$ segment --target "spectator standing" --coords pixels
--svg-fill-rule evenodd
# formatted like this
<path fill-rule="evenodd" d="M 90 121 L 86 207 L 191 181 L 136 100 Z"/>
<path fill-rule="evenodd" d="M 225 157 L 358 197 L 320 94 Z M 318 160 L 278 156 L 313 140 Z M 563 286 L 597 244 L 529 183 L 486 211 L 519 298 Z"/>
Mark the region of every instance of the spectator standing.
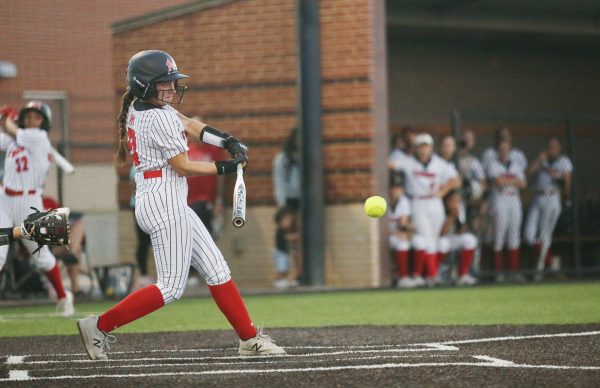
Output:
<path fill-rule="evenodd" d="M 275 157 L 272 164 L 273 172 L 273 177 L 274 197 L 278 209 L 286 207 L 292 212 L 292 232 L 298 232 L 298 212 L 300 209 L 301 187 L 301 175 L 298 142 L 298 128 L 293 128 L 290 132 L 284 144 L 283 148 Z M 302 280 L 303 268 L 298 248 L 294 249 L 289 253 L 293 260 L 297 279 Z"/>
<path fill-rule="evenodd" d="M 434 286 L 438 279 L 437 256 L 439 239 L 445 216 L 442 198 L 450 191 L 460 187 L 460 181 L 457 171 L 448 163 L 433 152 L 433 140 L 430 134 L 424 133 L 416 136 L 415 141 L 415 155 L 403 159 L 393 166 L 395 171 L 404 171 L 406 182 L 406 192 L 411 200 L 411 206 L 416 233 L 423 238 L 424 246 L 415 246 L 416 251 L 415 264 L 417 277 L 424 262 L 426 265 L 429 286 Z"/>
<path fill-rule="evenodd" d="M 561 211 L 561 194 L 565 200 L 566 205 L 570 205 L 571 184 L 573 165 L 569 158 L 561 153 L 561 145 L 559 139 L 552 136 L 548 141 L 546 147 L 532 164 L 527 171 L 528 175 L 533 179 L 533 187 L 535 196 L 529 210 L 524 231 L 524 236 L 527 243 L 535 248 L 538 260 L 536 280 L 541 280 L 542 275 L 541 271 L 545 266 L 550 267 L 552 255 L 551 250 L 552 235 Z"/>
<path fill-rule="evenodd" d="M 274 284 L 274 288 L 286 289 L 297 284 L 289 279 L 289 274 L 292 260 L 291 255 L 293 245 L 299 241 L 299 234 L 295 231 L 294 224 L 294 211 L 287 207 L 282 207 L 276 212 L 275 221 L 277 226 L 275 238 L 275 248 L 273 254 L 273 261 L 277 272 Z"/>
<path fill-rule="evenodd" d="M 413 288 L 424 284 L 424 282 L 419 283 L 409 276 L 409 253 L 411 246 L 411 240 L 413 231 L 413 227 L 410 223 L 411 210 L 410 205 L 410 201 L 404 193 L 402 175 L 397 173 L 391 173 L 389 187 L 389 200 L 390 206 L 388 210 L 389 228 L 389 241 L 390 247 L 393 252 L 396 265 L 397 275 L 396 288 Z"/>
<path fill-rule="evenodd" d="M 520 190 L 526 187 L 526 181 L 524 167 L 522 163 L 514 161 L 511 157 L 511 141 L 506 139 L 499 142 L 497 149 L 497 157 L 493 160 L 488 161 L 486 168 L 486 174 L 491 183 L 490 210 L 492 218 L 494 234 L 494 268 L 496 272 L 496 281 L 500 282 L 504 281 L 503 268 L 503 251 L 506 246 L 508 250 L 508 268 L 510 272 L 516 272 L 519 267 L 519 259 L 520 231 L 522 219 L 522 207 L 520 197 Z M 513 280 L 523 280 L 522 276 L 513 274 Z"/>
<path fill-rule="evenodd" d="M 461 138 L 458 145 L 457 160 L 457 168 L 462 181 L 462 194 L 466 207 L 467 222 L 474 232 L 482 233 L 482 214 L 485 210 L 483 198 L 487 187 L 484 168 L 478 158 L 472 152 L 475 146 L 475 135 L 471 130 L 467 130 L 461 133 Z"/>
<path fill-rule="evenodd" d="M 417 133 L 415 128 L 411 126 L 406 126 L 402 128 L 402 129 L 400 134 L 395 134 L 392 138 L 392 150 L 388 157 L 388 166 L 391 170 L 395 170 L 395 166 L 402 161 L 405 157 L 412 155 L 414 151 L 414 143 L 415 137 Z"/>
<path fill-rule="evenodd" d="M 476 280 L 469 272 L 477 246 L 477 238 L 469 230 L 462 208 L 463 203 L 459 191 L 457 190 L 449 193 L 444 199 L 446 214 L 446 218 L 441 233 L 438 264 L 442 262 L 447 254 L 452 251 L 459 251 L 459 260 L 457 285 L 474 285 Z"/>

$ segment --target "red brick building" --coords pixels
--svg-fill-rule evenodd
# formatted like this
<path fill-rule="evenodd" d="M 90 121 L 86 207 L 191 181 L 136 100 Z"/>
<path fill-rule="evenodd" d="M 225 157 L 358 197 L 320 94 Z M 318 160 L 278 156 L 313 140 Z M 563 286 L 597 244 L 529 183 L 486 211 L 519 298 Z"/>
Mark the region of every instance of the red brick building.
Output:
<path fill-rule="evenodd" d="M 248 284 L 263 284 L 270 281 L 271 265 L 269 257 L 273 241 L 273 211 L 272 160 L 297 121 L 298 111 L 298 50 L 296 2 L 285 0 L 199 2 L 167 9 L 151 18 L 143 16 L 113 24 L 114 92 L 121 95 L 126 88 L 122 77 L 130 57 L 137 51 L 150 48 L 164 50 L 173 55 L 180 71 L 190 76 L 184 103 L 177 108 L 189 115 L 198 115 L 213 126 L 227 130 L 247 142 L 250 148 L 251 167 L 246 173 L 249 207 L 249 222 L 242 233 L 226 233 L 220 245 L 227 257 L 231 257 L 232 270 Z M 367 286 L 379 284 L 379 257 L 377 248 L 378 234 L 372 228 L 376 223 L 361 214 L 362 200 L 385 187 L 384 158 L 377 157 L 387 153 L 387 106 L 385 91 L 385 28 L 383 2 L 364 0 L 328 0 L 320 2 L 323 129 L 324 149 L 314 151 L 324 153 L 327 213 L 327 270 L 328 284 Z M 240 257 L 246 264 L 238 266 L 230 242 L 237 238 L 249 241 Z M 121 179 L 121 201 L 126 201 L 129 183 Z"/>

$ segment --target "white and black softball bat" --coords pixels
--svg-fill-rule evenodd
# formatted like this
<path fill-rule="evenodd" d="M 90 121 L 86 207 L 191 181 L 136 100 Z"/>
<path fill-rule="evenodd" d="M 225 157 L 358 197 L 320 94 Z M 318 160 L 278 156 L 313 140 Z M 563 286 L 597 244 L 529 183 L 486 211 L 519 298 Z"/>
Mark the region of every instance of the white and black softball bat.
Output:
<path fill-rule="evenodd" d="M 240 228 L 245 225 L 246 197 L 246 190 L 244 181 L 243 176 L 243 168 L 241 163 L 237 165 L 237 176 L 233 194 L 233 209 L 232 222 L 235 227 Z"/>

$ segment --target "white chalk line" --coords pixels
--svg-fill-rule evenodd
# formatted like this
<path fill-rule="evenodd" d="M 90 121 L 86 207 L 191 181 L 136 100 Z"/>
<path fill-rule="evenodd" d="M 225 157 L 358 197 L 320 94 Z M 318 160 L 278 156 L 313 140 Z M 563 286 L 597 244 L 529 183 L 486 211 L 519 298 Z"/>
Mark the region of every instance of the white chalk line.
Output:
<path fill-rule="evenodd" d="M 323 346 L 308 345 L 304 346 L 284 346 L 285 349 L 296 349 L 300 350 L 309 349 L 368 349 L 393 348 L 400 348 L 408 346 L 423 346 L 443 350 L 454 350 L 459 349 L 454 347 L 447 347 L 438 343 L 424 343 L 426 344 L 402 345 L 398 344 L 364 345 L 341 345 L 337 346 L 333 345 Z M 237 351 L 238 347 L 229 347 L 227 348 L 215 347 L 213 348 L 200 348 L 178 349 L 159 349 L 145 350 L 113 351 L 110 352 L 111 355 L 140 354 L 141 353 L 185 353 L 204 352 L 227 351 Z M 46 353 L 22 355 L 22 357 L 30 358 L 39 357 L 62 357 L 83 356 L 87 357 L 87 353 L 81 352 L 76 353 Z"/>
<path fill-rule="evenodd" d="M 430 344 L 447 345 L 451 345 L 466 344 L 486 342 L 509 341 L 528 339 L 549 338 L 572 337 L 587 336 L 591 336 L 600 335 L 600 331 L 587 331 L 589 332 L 567 333 L 545 334 L 534 335 L 512 336 L 496 337 L 477 339 L 460 340 L 437 342 L 430 343 Z M 426 345 L 424 344 L 415 344 L 418 345 Z"/>
<path fill-rule="evenodd" d="M 546 334 L 536 335 L 512 336 L 494 337 L 475 339 L 460 340 L 420 343 L 404 345 L 343 345 L 337 346 L 333 345 L 325 346 L 284 346 L 285 349 L 338 349 L 351 348 L 349 349 L 389 348 L 411 346 L 425 346 L 437 348 L 441 350 L 448 350 L 439 348 L 444 345 L 465 344 L 487 342 L 505 341 L 542 338 L 566 337 L 589 336 L 600 335 L 600 331 L 590 331 L 586 332 Z M 181 349 L 161 349 L 149 350 L 127 351 L 119 351 L 111 352 L 112 355 L 123 354 L 155 353 L 184 352 L 204 352 L 237 350 L 237 348 L 203 348 Z M 58 357 L 81 356 L 86 356 L 88 353 L 61 353 L 57 354 L 47 353 L 38 354 L 22 355 L 27 358 L 36 357 Z"/>
<path fill-rule="evenodd" d="M 67 317 L 63 317 L 59 315 L 55 312 L 46 312 L 44 313 L 26 313 L 4 314 L 0 314 L 0 322 L 7 321 L 26 321 L 34 319 L 52 318 L 67 319 L 74 319 L 87 317 L 89 315 L 95 313 L 79 312 L 75 313 L 73 316 Z"/>
<path fill-rule="evenodd" d="M 253 361 L 213 362 L 183 363 L 142 364 L 124 365 L 111 365 L 107 367 L 112 369 L 125 368 L 175 367 L 192 366 L 235 365 L 278 364 L 282 361 L 286 363 L 297 363 L 306 362 L 308 360 L 294 359 L 287 359 L 283 360 Z M 450 354 L 424 355 L 412 354 L 410 355 L 391 355 L 379 356 L 357 357 L 344 358 L 322 359 L 314 359 L 308 361 L 317 363 L 322 362 L 355 361 L 383 359 L 422 358 L 441 358 L 454 356 Z M 58 368 L 42 368 L 30 370 L 37 372 L 45 372 L 63 370 L 72 370 L 72 365 Z M 106 369 L 107 366 L 96 366 L 92 367 L 78 367 L 77 370 L 85 370 Z"/>
<path fill-rule="evenodd" d="M 393 363 L 362 365 L 350 365 L 323 367 L 287 368 L 263 369 L 241 369 L 182 372 L 166 372 L 150 373 L 128 374 L 99 374 L 80 376 L 82 375 L 70 375 L 39 377 L 29 376 L 27 371 L 18 371 L 19 380 L 55 380 L 105 378 L 131 378 L 150 377 L 183 376 L 222 375 L 249 374 L 299 373 L 308 372 L 321 372 L 351 370 L 363 370 L 408 368 L 431 367 L 469 366 L 482 367 L 505 368 L 540 369 L 581 370 L 600 370 L 600 367 L 594 366 L 570 366 L 548 365 L 510 364 L 510 361 L 491 358 L 495 361 L 487 362 L 479 362 L 475 363 L 471 362 L 430 363 Z M 7 381 L 15 381 L 10 379 L 10 374 L 8 379 L 0 379 L 0 382 Z M 489 356 L 475 356 L 478 357 L 487 357 Z"/>
<path fill-rule="evenodd" d="M 488 356 L 474 356 L 475 358 L 490 362 L 480 363 L 466 363 L 462 362 L 444 363 L 419 363 L 415 364 L 399 363 L 392 363 L 373 365 L 363 365 L 303 368 L 291 368 L 260 370 L 245 369 L 239 370 L 206 371 L 192 372 L 173 372 L 141 374 L 113 375 L 69 376 L 29 377 L 28 371 L 24 370 L 9 371 L 9 379 L 0 379 L 0 381 L 15 381 L 16 378 L 25 379 L 43 380 L 48 379 L 54 380 L 61 379 L 80 379 L 101 377 L 110 378 L 161 376 L 184 375 L 204 375 L 250 373 L 277 373 L 319 371 L 330 371 L 350 369 L 375 369 L 442 366 L 474 366 L 516 368 L 569 370 L 600 370 L 600 366 L 580 366 L 544 365 L 516 364 L 510 361 L 498 359 Z M 600 335 L 600 331 L 591 331 L 590 332 L 543 334 L 537 335 L 496 337 L 477 339 L 449 341 L 408 345 L 412 346 L 429 346 L 433 350 L 443 350 L 446 345 L 518 340 L 540 338 L 550 338 Z M 351 352 L 378 352 L 397 351 L 397 349 L 382 349 L 378 350 L 350 351 Z M 241 358 L 238 356 L 231 357 L 203 357 L 195 359 L 232 359 Z M 14 363 L 21 357 L 21 365 L 26 356 L 9 356 Z M 308 356 L 309 354 L 297 355 L 277 356 L 283 359 L 295 356 Z M 65 361 L 34 361 L 33 363 L 42 363 L 63 362 Z M 341 352 L 329 352 L 328 355 L 350 353 L 347 351 Z M 311 355 L 325 355 L 328 353 L 315 353 Z M 121 361 L 133 361 L 133 359 L 121 359 Z M 164 358 L 155 358 L 155 360 L 167 360 Z M 92 360 L 71 360 L 75 362 Z M 421 351 L 426 349 L 411 349 Z"/>
<path fill-rule="evenodd" d="M 406 353 L 431 352 L 440 350 L 434 347 L 416 348 L 380 349 L 358 350 L 349 350 L 329 352 L 309 353 L 278 355 L 269 355 L 259 356 L 262 358 L 276 358 L 280 359 L 289 358 L 300 358 L 349 354 L 388 353 L 397 353 L 401 352 Z M 248 360 L 247 356 L 217 356 L 195 357 L 153 357 L 131 358 L 111 358 L 101 362 L 105 363 L 137 362 L 146 361 L 192 361 L 215 360 Z M 98 363 L 98 360 L 80 359 L 73 359 L 71 360 L 39 360 L 31 361 L 23 360 L 21 364 L 26 365 L 57 364 L 60 363 Z"/>

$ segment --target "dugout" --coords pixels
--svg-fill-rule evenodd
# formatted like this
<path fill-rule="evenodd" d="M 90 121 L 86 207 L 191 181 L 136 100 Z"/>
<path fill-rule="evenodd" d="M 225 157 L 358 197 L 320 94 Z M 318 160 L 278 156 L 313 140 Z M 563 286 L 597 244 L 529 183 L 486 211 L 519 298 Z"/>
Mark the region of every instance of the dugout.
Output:
<path fill-rule="evenodd" d="M 593 17 L 600 11 L 600 4 L 594 1 L 558 2 L 536 1 L 388 1 L 386 10 L 388 41 L 389 113 L 393 131 L 407 124 L 439 134 L 472 129 L 477 135 L 476 153 L 493 144 L 493 131 L 501 125 L 512 129 L 514 146 L 523 150 L 530 163 L 535 159 L 549 136 L 558 136 L 563 145 L 563 150 L 574 162 L 573 208 L 567 213 L 563 212 L 555 233 L 556 246 L 562 259 L 561 268 L 567 273 L 586 275 L 598 269 L 600 262 L 600 184 L 596 167 L 598 145 L 600 141 L 600 117 L 596 114 L 600 98 L 597 92 L 600 82 L 597 70 L 600 65 L 600 32 Z M 522 196 L 525 217 L 532 196 L 532 190 L 524 190 Z M 526 271 L 534 268 L 525 261 L 521 268 Z"/>

